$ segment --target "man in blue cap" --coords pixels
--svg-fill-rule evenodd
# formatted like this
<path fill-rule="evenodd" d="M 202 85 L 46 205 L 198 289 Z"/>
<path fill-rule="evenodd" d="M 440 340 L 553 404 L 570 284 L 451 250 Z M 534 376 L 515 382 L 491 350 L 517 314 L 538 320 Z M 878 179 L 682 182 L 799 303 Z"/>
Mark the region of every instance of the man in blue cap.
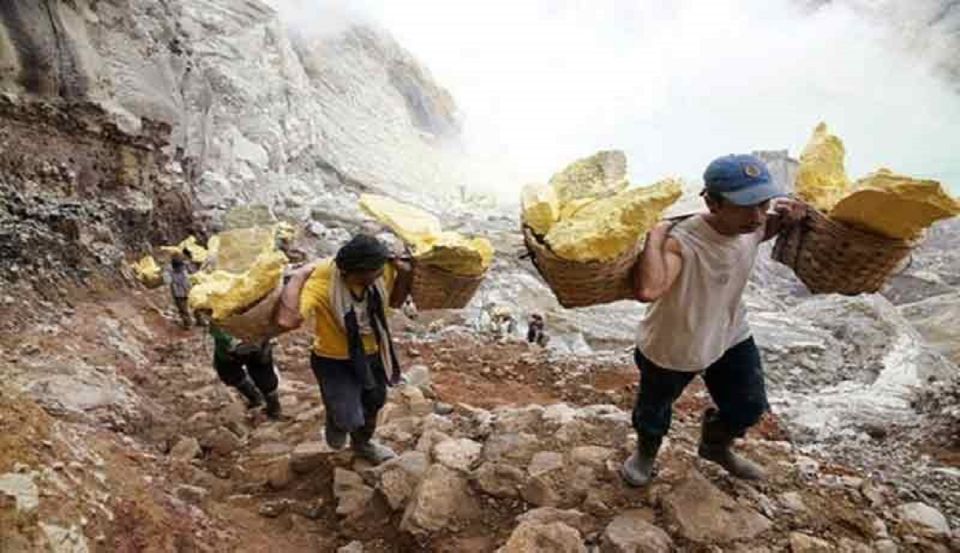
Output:
<path fill-rule="evenodd" d="M 632 421 L 638 436 L 637 450 L 623 463 L 622 476 L 630 485 L 645 486 L 652 478 L 655 457 L 671 422 L 672 405 L 695 375 L 701 374 L 716 407 L 709 408 L 704 415 L 698 455 L 719 464 L 731 474 L 744 479 L 763 479 L 764 469 L 730 450 L 734 440 L 759 420 L 768 407 L 759 352 L 751 334 L 742 297 L 761 242 L 775 236 L 783 226 L 797 223 L 805 214 L 804 204 L 785 198 L 785 192 L 774 183 L 764 162 L 752 155 L 730 155 L 713 160 L 704 173 L 705 187 L 702 194 L 710 211 L 675 222 L 663 222 L 649 232 L 635 274 L 635 293 L 638 301 L 650 303 L 639 330 L 635 355 L 641 378 Z"/>

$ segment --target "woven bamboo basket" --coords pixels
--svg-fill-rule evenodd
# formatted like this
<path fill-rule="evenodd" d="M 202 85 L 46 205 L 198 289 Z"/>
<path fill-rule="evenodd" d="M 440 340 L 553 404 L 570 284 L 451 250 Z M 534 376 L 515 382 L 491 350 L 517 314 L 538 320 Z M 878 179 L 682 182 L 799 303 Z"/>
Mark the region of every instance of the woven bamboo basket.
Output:
<path fill-rule="evenodd" d="M 633 290 L 632 273 L 642 246 L 642 241 L 638 240 L 632 248 L 614 260 L 607 262 L 579 262 L 562 259 L 552 252 L 547 245 L 538 240 L 530 229 L 524 225 L 523 231 L 526 247 L 537 270 L 553 291 L 561 305 L 566 308 L 581 307 L 608 303 L 635 297 Z"/>
<path fill-rule="evenodd" d="M 830 219 L 810 206 L 804 221 L 787 229 L 777 237 L 772 254 L 773 259 L 790 267 L 812 293 L 838 293 L 848 295 L 878 292 L 890 276 L 900 268 L 909 255 L 916 242 L 890 238 L 860 230 Z"/>
<path fill-rule="evenodd" d="M 415 263 L 413 269 L 413 281 L 411 287 L 411 297 L 419 310 L 444 309 L 457 309 L 465 307 L 474 295 L 483 280 L 483 275 L 475 276 L 468 276 L 458 275 L 433 266 L 421 263 Z"/>

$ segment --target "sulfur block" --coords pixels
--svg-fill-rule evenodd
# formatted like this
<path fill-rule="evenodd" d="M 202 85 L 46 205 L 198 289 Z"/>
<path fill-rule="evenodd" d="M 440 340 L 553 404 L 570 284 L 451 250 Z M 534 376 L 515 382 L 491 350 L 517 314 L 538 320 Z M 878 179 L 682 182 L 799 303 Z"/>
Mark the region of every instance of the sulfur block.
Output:
<path fill-rule="evenodd" d="M 795 188 L 797 196 L 821 211 L 827 212 L 849 191 L 850 183 L 845 171 L 844 164 L 845 149 L 842 141 L 836 136 L 829 133 L 826 124 L 821 122 L 815 129 L 813 134 L 801 154 Z"/>
<path fill-rule="evenodd" d="M 202 309 L 211 310 L 214 321 L 221 320 L 244 311 L 271 292 L 276 286 L 287 263 L 287 257 L 280 251 L 267 251 L 260 254 L 248 269 L 240 273 L 218 270 L 208 273 L 198 273 L 193 275 L 194 285 L 191 289 L 188 302 L 192 310 Z"/>
<path fill-rule="evenodd" d="M 525 185 L 522 190 L 522 218 L 524 223 L 532 229 L 534 233 L 541 236 L 547 233 L 560 216 L 560 206 L 554 188 L 548 185 L 536 183 Z"/>
<path fill-rule="evenodd" d="M 591 156 L 577 160 L 551 177 L 549 183 L 554 189 L 560 203 L 565 204 L 571 201 L 586 198 L 600 198 L 610 196 L 624 190 L 628 184 L 626 180 L 626 158 L 624 152 L 617 150 L 601 151 Z"/>
<path fill-rule="evenodd" d="M 960 215 L 960 201 L 950 196 L 937 181 L 917 179 L 894 173 L 887 169 L 881 169 L 858 181 L 853 192 L 839 201 L 829 213 L 831 218 L 887 237 L 901 239 L 912 239 L 938 220 Z"/>
<path fill-rule="evenodd" d="M 580 208 L 572 217 L 560 220 L 546 236 L 546 242 L 557 255 L 565 259 L 584 262 L 595 261 L 608 261 L 616 258 L 630 248 L 651 228 L 659 221 L 665 209 L 675 202 L 682 194 L 681 181 L 674 179 L 665 179 L 647 187 L 628 189 L 612 196 L 596 200 Z"/>

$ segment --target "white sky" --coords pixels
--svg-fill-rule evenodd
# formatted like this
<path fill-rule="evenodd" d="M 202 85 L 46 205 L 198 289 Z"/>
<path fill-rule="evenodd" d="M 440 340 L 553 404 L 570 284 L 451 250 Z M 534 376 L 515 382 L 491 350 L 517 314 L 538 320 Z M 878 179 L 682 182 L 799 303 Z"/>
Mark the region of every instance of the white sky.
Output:
<path fill-rule="evenodd" d="M 522 180 L 544 180 L 568 161 L 604 148 L 625 149 L 633 182 L 643 185 L 668 174 L 696 180 L 710 159 L 726 153 L 786 148 L 796 156 L 818 120 L 825 120 L 846 143 L 848 172 L 855 178 L 882 165 L 909 174 L 940 179 L 960 192 L 960 94 L 931 70 L 932 61 L 901 49 L 890 33 L 839 5 L 812 14 L 799 11 L 790 0 L 588 0 L 494 0 L 478 1 L 430 0 L 352 0 L 348 3 L 327 0 L 279 0 L 286 3 L 288 18 L 317 31 L 328 30 L 345 16 L 370 18 L 387 29 L 430 70 L 437 81 L 451 91 L 463 112 L 464 134 L 470 152 L 478 159 L 511 171 L 512 177 L 488 185 L 504 195 L 515 195 Z"/>

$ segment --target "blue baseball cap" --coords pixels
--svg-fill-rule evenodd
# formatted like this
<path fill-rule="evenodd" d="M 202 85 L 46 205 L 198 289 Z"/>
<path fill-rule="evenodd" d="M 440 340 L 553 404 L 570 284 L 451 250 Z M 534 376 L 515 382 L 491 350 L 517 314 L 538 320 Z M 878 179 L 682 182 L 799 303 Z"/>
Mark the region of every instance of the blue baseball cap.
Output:
<path fill-rule="evenodd" d="M 752 155 L 741 154 L 737 155 L 732 154 L 715 159 L 709 164 L 703 175 L 706 191 L 720 196 L 736 205 L 745 206 L 756 205 L 773 198 L 786 196 L 785 192 L 774 182 L 765 163 L 760 159 Z"/>

